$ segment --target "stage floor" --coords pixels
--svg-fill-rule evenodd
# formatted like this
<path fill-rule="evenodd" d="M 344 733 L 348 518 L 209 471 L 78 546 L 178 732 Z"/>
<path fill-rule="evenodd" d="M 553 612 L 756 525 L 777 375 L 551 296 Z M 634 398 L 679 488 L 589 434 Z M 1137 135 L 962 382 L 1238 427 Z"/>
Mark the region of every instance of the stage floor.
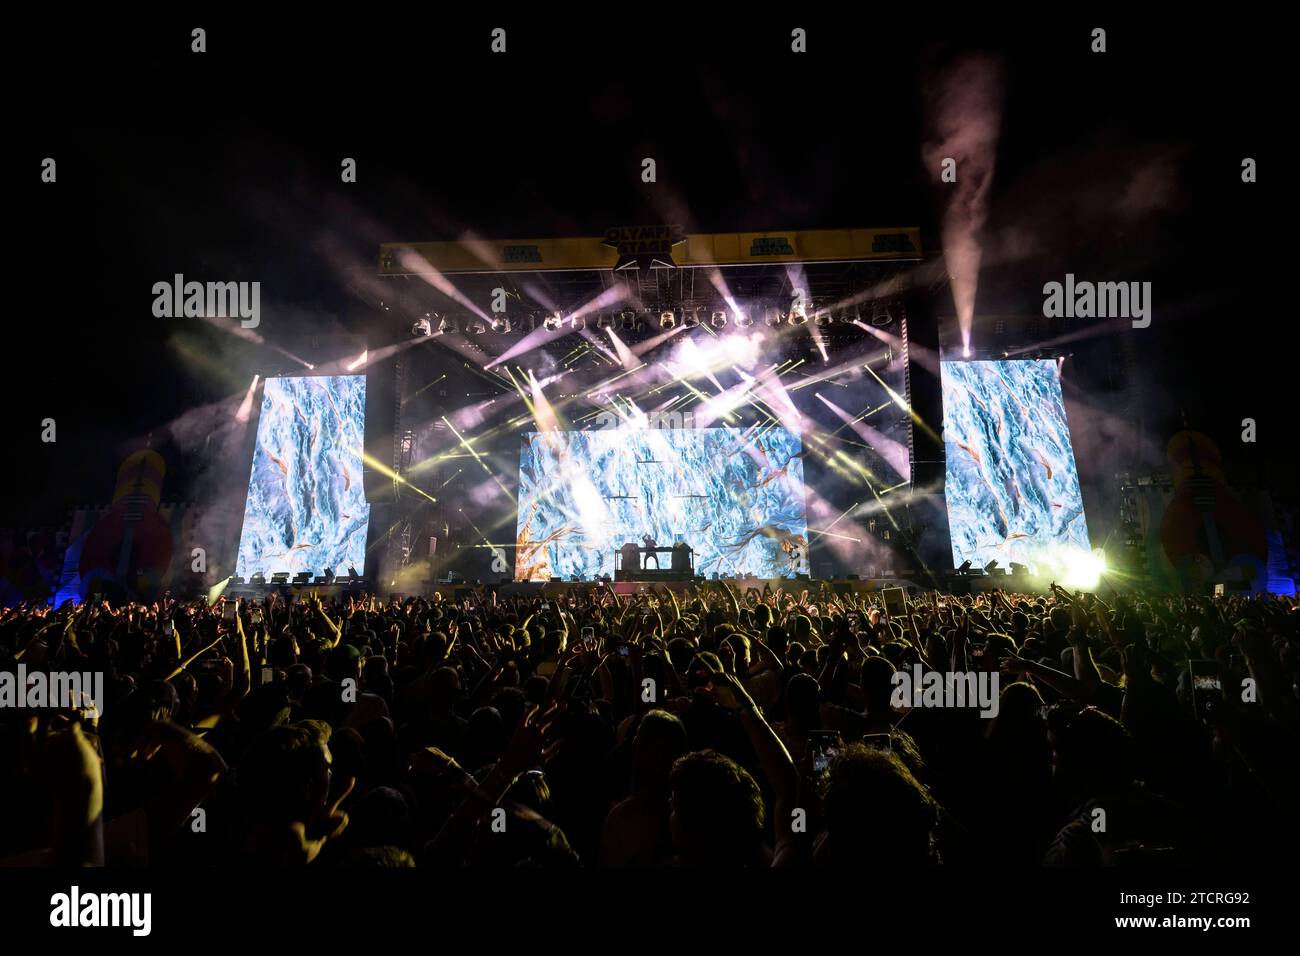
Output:
<path fill-rule="evenodd" d="M 937 590 L 947 593 L 980 593 L 998 588 L 1014 593 L 1047 593 L 1028 579 L 994 574 L 943 578 L 938 589 L 926 578 L 765 579 L 748 577 L 725 582 L 743 595 L 749 588 L 779 590 L 796 595 L 806 589 L 813 598 L 825 583 L 837 594 L 875 592 L 894 587 L 910 590 Z M 597 586 L 599 582 L 499 581 L 479 585 L 469 582 L 431 583 L 418 591 L 378 591 L 384 600 L 431 596 L 436 592 L 448 599 L 479 588 L 502 595 L 564 595 L 575 589 L 588 589 Z M 274 589 L 283 601 L 315 592 L 327 600 L 370 593 L 371 582 L 319 585 L 232 585 L 224 592 L 228 596 L 262 601 Z M 612 586 L 617 594 L 635 594 L 652 588 L 684 593 L 693 587 L 701 589 L 722 583 L 714 580 L 693 579 L 689 580 L 646 580 L 613 582 Z"/>
<path fill-rule="evenodd" d="M 765 585 L 773 591 L 783 589 L 788 593 L 797 594 L 806 589 L 813 596 L 825 582 L 837 593 L 872 592 L 891 587 L 916 589 L 921 586 L 913 580 L 896 578 L 818 580 L 778 578 L 770 579 L 744 578 L 725 582 L 743 594 L 750 588 L 762 590 Z M 417 592 L 383 591 L 384 598 L 428 597 L 437 592 L 446 598 L 480 587 L 500 595 L 563 595 L 574 589 L 588 589 L 599 586 L 599 582 L 580 582 L 506 581 L 478 585 L 468 582 L 431 584 Z M 274 590 L 283 601 L 316 593 L 327 600 L 369 593 L 370 584 L 296 585 L 255 585 L 245 584 L 228 586 L 224 593 L 228 597 L 240 597 L 251 600 L 263 600 Z M 701 589 L 722 583 L 714 580 L 692 579 L 688 580 L 644 580 L 611 582 L 615 592 L 621 594 L 636 594 L 651 588 L 684 593 L 693 587 Z"/>

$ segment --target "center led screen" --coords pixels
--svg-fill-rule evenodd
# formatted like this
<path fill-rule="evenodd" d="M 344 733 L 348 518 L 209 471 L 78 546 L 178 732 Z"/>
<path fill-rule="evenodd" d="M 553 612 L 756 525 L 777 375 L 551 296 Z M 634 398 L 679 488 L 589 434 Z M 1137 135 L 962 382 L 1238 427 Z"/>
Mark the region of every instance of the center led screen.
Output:
<path fill-rule="evenodd" d="M 807 571 L 807 537 L 801 436 L 780 427 L 740 430 L 725 427 L 668 429 L 622 427 L 602 430 L 533 432 L 524 435 L 520 460 L 516 568 L 516 580 L 591 578 L 615 573 L 615 552 L 627 543 L 641 546 L 647 535 L 663 548 L 681 541 L 693 548 L 695 573 L 771 578 Z M 669 569 L 671 556 L 660 554 L 660 567 Z"/>

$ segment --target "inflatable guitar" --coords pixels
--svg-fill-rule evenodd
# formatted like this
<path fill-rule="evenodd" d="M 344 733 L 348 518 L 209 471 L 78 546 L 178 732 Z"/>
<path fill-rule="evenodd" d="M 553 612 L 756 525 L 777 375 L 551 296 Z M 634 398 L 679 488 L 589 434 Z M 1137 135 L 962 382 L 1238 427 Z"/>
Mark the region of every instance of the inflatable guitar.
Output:
<path fill-rule="evenodd" d="M 97 592 L 114 599 L 154 597 L 171 563 L 172 539 L 170 528 L 158 510 L 166 467 L 160 455 L 148 448 L 130 454 L 119 468 L 111 512 L 99 520 L 87 537 L 81 553 L 80 570 L 83 599 Z"/>
<path fill-rule="evenodd" d="M 1175 569 L 1184 588 L 1191 591 L 1202 591 L 1211 583 L 1223 581 L 1251 582 L 1254 588 L 1262 587 L 1266 579 L 1267 542 L 1263 528 L 1254 516 L 1233 494 L 1225 480 L 1219 448 L 1206 436 L 1187 429 L 1174 435 L 1167 449 L 1176 488 L 1166 508 L 1160 527 L 1160 538 L 1165 555 Z"/>

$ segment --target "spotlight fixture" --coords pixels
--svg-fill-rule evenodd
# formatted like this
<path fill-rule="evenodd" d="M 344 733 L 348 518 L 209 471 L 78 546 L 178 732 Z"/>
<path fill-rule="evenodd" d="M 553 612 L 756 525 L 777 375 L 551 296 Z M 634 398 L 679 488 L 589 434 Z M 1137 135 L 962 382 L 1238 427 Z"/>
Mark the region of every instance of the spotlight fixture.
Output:
<path fill-rule="evenodd" d="M 335 578 L 335 574 L 332 568 L 326 567 L 324 570 L 324 576 L 326 583 L 333 583 Z"/>
<path fill-rule="evenodd" d="M 493 332 L 504 334 L 509 333 L 512 329 L 512 324 L 509 318 L 504 316 L 497 316 L 492 319 L 491 326 Z"/>
<path fill-rule="evenodd" d="M 555 332 L 560 330 L 563 322 L 562 316 L 558 312 L 547 316 L 544 320 L 543 325 L 545 330 Z"/>
<path fill-rule="evenodd" d="M 728 319 L 725 311 L 712 311 L 710 322 L 714 328 L 719 329 L 723 328 L 727 325 Z"/>
<path fill-rule="evenodd" d="M 782 320 L 782 316 L 779 310 L 775 308 L 769 308 L 766 312 L 764 321 L 767 326 L 772 327 L 779 325 Z"/>
<path fill-rule="evenodd" d="M 881 328 L 887 327 L 893 323 L 894 319 L 885 302 L 878 302 L 873 305 L 871 324 L 876 327 Z"/>
<path fill-rule="evenodd" d="M 348 565 L 348 572 L 350 578 L 356 579 L 360 577 L 354 566 Z"/>
<path fill-rule="evenodd" d="M 831 313 L 819 309 L 815 314 L 814 321 L 816 326 L 823 327 L 830 325 L 834 321 Z"/>
<path fill-rule="evenodd" d="M 615 316 L 603 313 L 597 316 L 596 326 L 598 330 L 605 330 L 614 328 L 616 324 Z"/>
<path fill-rule="evenodd" d="M 744 312 L 737 312 L 735 316 L 735 322 L 738 327 L 749 327 L 754 324 L 753 319 L 750 315 Z"/>
<path fill-rule="evenodd" d="M 660 313 L 659 325 L 661 329 L 671 329 L 675 327 L 676 321 L 674 312 L 670 310 L 666 310 Z"/>
<path fill-rule="evenodd" d="M 801 325 L 807 323 L 807 312 L 808 300 L 803 289 L 795 288 L 792 291 L 787 319 L 792 324 Z"/>
<path fill-rule="evenodd" d="M 991 573 L 999 566 L 998 561 L 994 559 L 984 566 L 984 570 L 986 574 Z"/>
<path fill-rule="evenodd" d="M 432 323 L 427 316 L 416 321 L 412 326 L 410 332 L 413 337 L 417 338 L 428 337 L 432 335 Z"/>
<path fill-rule="evenodd" d="M 687 311 L 684 315 L 683 325 L 688 328 L 698 327 L 700 324 L 699 309 Z"/>
<path fill-rule="evenodd" d="M 440 335 L 452 332 L 456 332 L 460 329 L 457 320 L 453 318 L 444 317 L 440 319 L 436 333 Z"/>

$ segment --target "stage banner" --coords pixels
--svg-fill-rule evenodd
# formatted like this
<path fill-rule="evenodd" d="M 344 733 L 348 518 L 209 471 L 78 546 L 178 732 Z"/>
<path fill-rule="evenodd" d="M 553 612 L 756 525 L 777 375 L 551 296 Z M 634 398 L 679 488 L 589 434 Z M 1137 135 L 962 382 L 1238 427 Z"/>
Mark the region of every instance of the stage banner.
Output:
<path fill-rule="evenodd" d="M 547 271 L 613 270 L 628 267 L 652 268 L 888 260 L 920 260 L 921 244 L 919 228 L 808 230 L 689 235 L 672 226 L 611 227 L 603 236 L 567 238 L 383 243 L 380 248 L 379 271 L 380 275 L 450 274 Z"/>

